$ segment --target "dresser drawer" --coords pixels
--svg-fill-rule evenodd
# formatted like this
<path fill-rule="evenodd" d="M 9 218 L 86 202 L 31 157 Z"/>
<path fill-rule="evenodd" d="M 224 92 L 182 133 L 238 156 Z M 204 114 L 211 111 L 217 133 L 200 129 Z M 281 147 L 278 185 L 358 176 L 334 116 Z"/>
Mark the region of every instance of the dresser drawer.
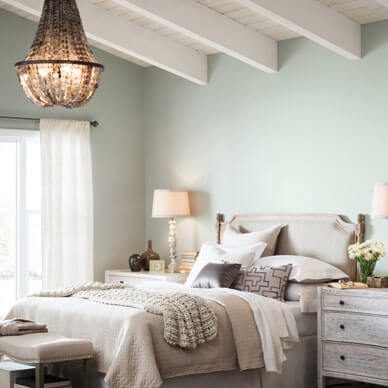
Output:
<path fill-rule="evenodd" d="M 326 311 L 322 313 L 322 338 L 327 340 L 352 342 L 361 343 L 365 343 L 373 345 L 388 346 L 388 317 L 374 316 L 351 313 L 332 312 Z"/>
<path fill-rule="evenodd" d="M 374 313 L 379 314 L 388 315 L 388 299 L 376 299 L 357 296 L 340 295 L 330 294 L 324 294 L 322 297 L 322 306 L 323 310 L 332 310 L 351 311 L 367 313 Z"/>
<path fill-rule="evenodd" d="M 150 280 L 146 279 L 133 277 L 129 277 L 117 275 L 109 275 L 108 279 L 107 277 L 107 282 L 110 283 L 117 283 L 126 284 L 131 286 L 135 286 Z"/>
<path fill-rule="evenodd" d="M 363 376 L 367 376 L 380 379 L 388 379 L 388 354 L 387 349 L 364 345 L 358 345 L 354 344 L 323 342 L 323 369 L 324 371 Z"/>
<path fill-rule="evenodd" d="M 121 270 L 123 271 L 106 271 L 105 276 L 105 283 L 119 283 L 124 284 L 135 287 L 141 284 L 147 283 L 162 282 L 179 283 L 183 284 L 187 277 L 187 275 L 178 273 L 165 273 L 143 272 L 133 272 L 127 271 Z"/>

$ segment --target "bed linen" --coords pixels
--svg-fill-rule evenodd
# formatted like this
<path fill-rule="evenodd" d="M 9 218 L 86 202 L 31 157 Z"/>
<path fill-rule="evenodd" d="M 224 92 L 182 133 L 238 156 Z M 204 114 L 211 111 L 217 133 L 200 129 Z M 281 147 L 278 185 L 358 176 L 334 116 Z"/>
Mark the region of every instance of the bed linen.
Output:
<path fill-rule="evenodd" d="M 66 336 L 90 339 L 93 343 L 96 353 L 97 370 L 105 374 L 105 380 L 110 388 L 133 387 L 159 388 L 164 379 L 176 376 L 238 369 L 242 370 L 263 368 L 267 362 L 271 370 L 281 367 L 283 349 L 275 347 L 267 355 L 268 361 L 264 361 L 262 338 L 266 339 L 263 347 L 270 348 L 283 336 L 293 341 L 297 340 L 296 326 L 293 328 L 292 315 L 282 310 L 281 303 L 270 299 L 257 296 L 253 301 L 248 298 L 243 300 L 237 294 L 246 294 L 234 290 L 216 289 L 211 290 L 192 290 L 194 294 L 204 296 L 217 316 L 219 334 L 214 341 L 202 345 L 191 352 L 169 346 L 163 339 L 163 326 L 161 317 L 138 309 L 100 304 L 77 298 L 47 298 L 35 297 L 22 299 L 13 307 L 8 317 L 18 317 L 37 320 L 48 325 L 49 330 Z M 255 315 L 260 314 L 260 309 L 276 315 L 279 323 L 282 315 L 284 325 L 277 339 L 272 338 L 275 330 L 268 331 L 268 317 L 261 316 L 263 327 L 260 334 L 256 327 Z M 261 298 L 265 299 L 262 303 L 256 302 Z M 253 304 L 256 310 L 252 311 Z"/>
<path fill-rule="evenodd" d="M 93 302 L 116 306 L 137 308 L 163 317 L 164 333 L 164 339 L 170 345 L 190 350 L 194 349 L 200 344 L 212 341 L 217 336 L 217 317 L 209 306 L 205 299 L 186 293 L 173 291 L 169 292 L 154 292 L 150 291 L 145 288 L 127 287 L 121 284 L 117 287 L 116 285 L 109 289 L 106 284 L 100 283 L 92 283 L 83 286 L 81 291 L 76 287 L 71 295 L 64 295 L 57 291 L 53 291 L 52 297 L 68 296 L 85 299 Z M 50 296 L 50 292 L 43 292 L 34 295 L 37 296 Z"/>
<path fill-rule="evenodd" d="M 317 313 L 305 313 L 301 312 L 299 301 L 287 301 L 284 304 L 295 317 L 300 339 L 301 340 L 290 349 L 286 350 L 287 361 L 283 365 L 281 374 L 266 371 L 265 368 L 252 370 L 240 371 L 236 370 L 219 373 L 210 373 L 198 375 L 177 377 L 171 379 L 165 380 L 161 388 L 179 388 L 183 387 L 188 388 L 212 388 L 216 387 L 231 388 L 311 388 L 316 386 L 317 378 L 317 341 L 316 337 L 317 329 Z M 100 388 L 107 388 L 103 384 Z"/>
<path fill-rule="evenodd" d="M 260 369 L 243 371 L 233 371 L 178 377 L 165 380 L 161 388 L 261 388 L 312 388 L 316 387 L 317 379 L 316 356 L 317 358 L 316 337 L 304 337 L 293 348 L 287 351 L 287 355 L 288 361 L 284 365 L 282 374 L 267 372 L 264 368 Z M 102 385 L 103 388 L 109 388 Z"/>
<path fill-rule="evenodd" d="M 283 304 L 285 304 L 287 309 L 289 309 L 295 318 L 297 328 L 300 338 L 308 336 L 317 336 L 317 314 L 313 312 L 312 313 L 308 313 L 301 311 L 300 301 L 287 301 Z"/>
<path fill-rule="evenodd" d="M 216 387 L 229 388 L 310 388 L 316 386 L 317 377 L 316 374 L 317 343 L 316 336 L 316 314 L 312 313 L 301 313 L 298 302 L 285 302 L 285 304 L 295 316 L 298 329 L 300 336 L 300 341 L 290 349 L 286 351 L 287 360 L 283 365 L 281 374 L 271 372 L 267 372 L 264 368 L 241 371 L 237 369 L 229 371 L 214 372 L 181 376 L 165 379 L 164 380 L 161 388 L 212 388 Z M 67 370 L 66 376 L 72 378 L 74 388 L 82 386 L 82 369 L 76 370 L 72 368 Z M 108 386 L 104 381 L 104 374 L 94 372 L 93 388 L 108 388 Z"/>

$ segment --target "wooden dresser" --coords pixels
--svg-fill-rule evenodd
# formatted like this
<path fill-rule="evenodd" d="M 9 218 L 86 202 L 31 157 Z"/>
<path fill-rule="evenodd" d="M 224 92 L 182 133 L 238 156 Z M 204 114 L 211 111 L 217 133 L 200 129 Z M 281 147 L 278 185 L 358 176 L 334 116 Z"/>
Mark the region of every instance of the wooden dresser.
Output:
<path fill-rule="evenodd" d="M 145 282 L 164 281 L 162 282 L 182 283 L 182 284 L 186 281 L 187 275 L 178 273 L 166 273 L 144 272 L 146 271 L 138 272 L 132 272 L 129 270 L 109 270 L 105 272 L 105 283 L 117 283 L 126 284 L 132 286 L 136 286 Z"/>
<path fill-rule="evenodd" d="M 325 387 L 326 377 L 333 377 L 388 386 L 388 289 L 363 289 L 343 290 L 324 287 L 319 289 L 318 330 L 318 388 Z"/>

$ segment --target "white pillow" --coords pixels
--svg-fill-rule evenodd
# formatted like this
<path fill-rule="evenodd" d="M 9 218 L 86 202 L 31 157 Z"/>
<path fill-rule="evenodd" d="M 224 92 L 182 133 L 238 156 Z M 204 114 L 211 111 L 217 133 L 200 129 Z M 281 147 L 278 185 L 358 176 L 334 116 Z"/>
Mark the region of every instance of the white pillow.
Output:
<path fill-rule="evenodd" d="M 240 255 L 241 252 L 249 251 L 253 250 L 256 252 L 254 257 L 252 261 L 248 266 L 252 265 L 253 261 L 257 260 L 261 258 L 267 246 L 268 245 L 264 242 L 259 242 L 251 245 L 241 246 L 234 246 L 236 247 L 225 246 L 224 244 L 218 245 L 216 244 L 218 247 L 230 254 Z M 243 268 L 246 265 L 242 265 Z"/>
<path fill-rule="evenodd" d="M 268 266 L 279 266 L 288 264 L 292 264 L 292 270 L 288 280 L 302 283 L 316 283 L 342 279 L 349 279 L 348 275 L 339 269 L 332 265 L 317 259 L 302 256 L 288 255 L 276 255 L 278 256 L 273 256 L 261 258 L 254 261 L 253 265 Z"/>
<path fill-rule="evenodd" d="M 247 246 L 261 242 L 265 242 L 267 246 L 264 252 L 263 256 L 269 256 L 274 254 L 276 248 L 276 244 L 278 236 L 283 225 L 279 225 L 263 230 L 255 232 L 242 233 L 232 225 L 227 225 L 224 232 L 222 244 L 226 247 L 236 247 Z"/>
<path fill-rule="evenodd" d="M 251 266 L 254 260 L 262 254 L 266 247 L 266 243 L 262 242 L 245 247 L 240 247 L 226 248 L 215 243 L 211 242 L 205 242 L 202 246 L 199 254 L 195 262 L 185 283 L 185 285 L 190 287 L 197 276 L 206 264 L 211 263 L 221 263 L 225 261 L 229 263 L 236 263 L 241 264 L 242 267 L 246 267 Z"/>

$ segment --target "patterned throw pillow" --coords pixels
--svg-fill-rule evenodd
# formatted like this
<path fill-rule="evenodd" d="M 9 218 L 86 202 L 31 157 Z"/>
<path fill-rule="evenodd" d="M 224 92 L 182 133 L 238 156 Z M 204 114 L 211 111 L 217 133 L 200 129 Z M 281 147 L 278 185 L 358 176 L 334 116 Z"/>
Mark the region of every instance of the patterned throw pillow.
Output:
<path fill-rule="evenodd" d="M 290 264 L 277 267 L 253 267 L 243 270 L 241 270 L 235 281 L 232 285 L 232 288 L 242 291 L 255 293 L 267 297 L 279 300 L 284 301 L 286 286 L 292 267 L 291 263 Z"/>

